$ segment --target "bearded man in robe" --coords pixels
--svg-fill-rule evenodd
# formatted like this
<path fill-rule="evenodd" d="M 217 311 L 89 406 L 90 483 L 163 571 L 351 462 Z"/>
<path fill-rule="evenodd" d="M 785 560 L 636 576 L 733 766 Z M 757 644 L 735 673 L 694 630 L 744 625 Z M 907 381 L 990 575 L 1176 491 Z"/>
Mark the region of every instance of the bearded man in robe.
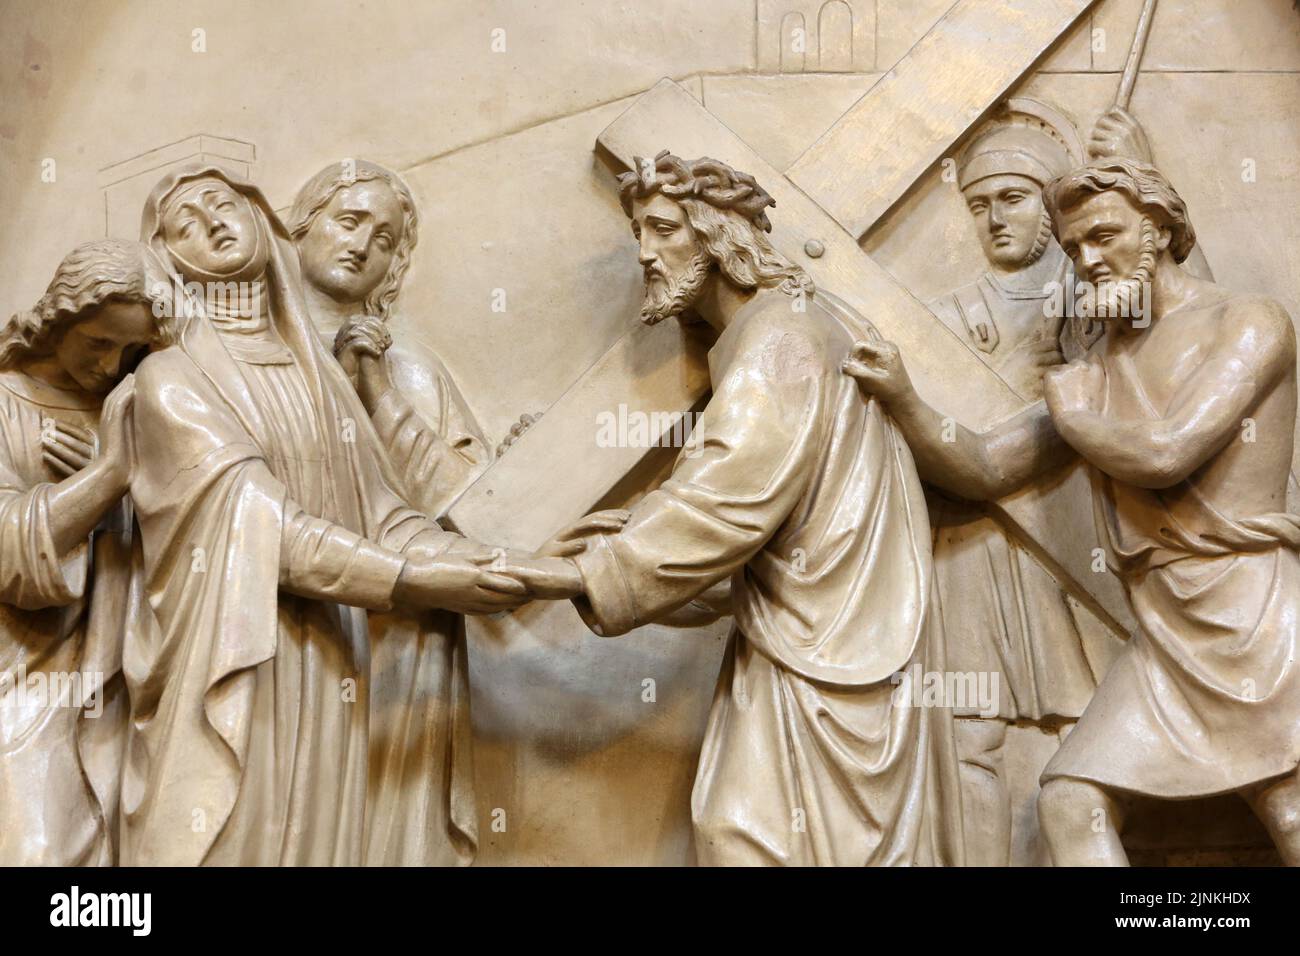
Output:
<path fill-rule="evenodd" d="M 63 259 L 40 302 L 0 327 L 0 647 L 0 865 L 109 865 L 115 862 L 119 779 L 126 710 L 121 661 L 123 634 L 138 628 L 146 611 L 131 584 L 131 521 L 124 500 L 130 468 L 130 370 L 148 347 L 166 342 L 166 322 L 155 319 L 153 292 L 166 279 L 151 252 L 140 243 L 100 239 L 77 247 Z"/>
<path fill-rule="evenodd" d="M 955 727 L 963 790 L 962 800 L 968 865 L 1006 866 L 1037 832 L 1013 832 L 1013 792 L 1032 795 L 1045 758 L 1014 760 L 1014 749 L 1036 741 L 1011 729 L 1059 737 L 1078 719 L 1122 641 L 1085 608 L 1071 601 L 1050 573 L 1000 525 L 983 504 L 952 497 L 930 485 L 928 495 L 934 535 L 934 625 L 943 629 L 949 667 L 954 673 L 992 675 L 997 681 L 994 700 L 959 702 Z M 957 158 L 956 177 L 989 268 L 980 278 L 930 302 L 929 308 L 1016 391 L 1026 405 L 1041 399 L 1043 371 L 1070 358 L 1080 358 L 1099 335 L 1102 323 L 1064 316 L 1053 304 L 1073 281 L 1073 271 L 1054 234 L 1041 189 L 1081 161 L 1083 148 L 1069 120 L 1046 104 L 1019 97 L 1012 100 Z M 1009 778 L 1008 768 L 1025 764 L 1022 779 Z"/>
<path fill-rule="evenodd" d="M 443 529 L 402 501 L 400 481 L 344 372 L 322 347 L 305 306 L 296 256 L 285 230 L 258 189 L 216 167 L 200 165 L 165 176 L 145 203 L 141 235 L 184 284 L 187 307 L 175 347 L 149 356 L 137 371 L 136 436 L 139 453 L 130 485 L 142 534 L 142 573 L 157 620 L 156 633 L 123 651 L 133 713 L 122 790 L 124 864 L 357 864 L 365 860 L 369 750 L 370 643 L 366 609 L 493 611 L 518 605 L 527 589 L 517 580 L 484 569 L 493 552 Z M 464 853 L 472 852 L 475 829 L 473 800 L 456 740 L 431 740 L 429 798 Z"/>
<path fill-rule="evenodd" d="M 710 865 L 886 865 L 959 862 L 962 854 L 950 711 L 916 706 L 895 680 L 909 669 L 943 671 L 942 653 L 926 640 L 931 541 L 924 496 L 906 445 L 879 404 L 863 405 L 839 368 L 846 346 L 870 327 L 771 247 L 766 209 L 775 202 L 750 176 L 709 158 L 687 161 L 665 152 L 621 177 L 621 199 L 637 241 L 647 289 L 640 317 L 650 323 L 681 317 L 707 322 L 718 335 L 708 356 L 713 394 L 670 477 L 636 504 L 617 533 L 559 535 L 548 551 L 568 555 L 580 570 L 582 594 L 573 601 L 594 633 L 610 637 L 668 617 L 718 585 L 729 581 L 735 625 L 706 731 L 691 800 L 699 862 Z"/>

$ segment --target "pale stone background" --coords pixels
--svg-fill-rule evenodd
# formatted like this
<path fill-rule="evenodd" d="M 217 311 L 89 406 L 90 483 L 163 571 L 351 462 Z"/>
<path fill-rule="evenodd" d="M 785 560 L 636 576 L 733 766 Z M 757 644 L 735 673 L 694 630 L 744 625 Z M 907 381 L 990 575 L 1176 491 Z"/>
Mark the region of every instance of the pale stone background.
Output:
<path fill-rule="evenodd" d="M 521 412 L 545 409 L 634 319 L 640 275 L 609 173 L 591 152 L 595 136 L 640 92 L 665 75 L 679 80 L 776 168 L 784 169 L 951 7 L 951 0 L 515 0 L 322 0 L 294 5 L 243 0 L 0 1 L 0 308 L 11 311 L 34 302 L 63 251 L 84 238 L 136 234 L 139 201 L 165 164 L 211 155 L 251 173 L 277 207 L 287 207 L 300 183 L 323 164 L 347 156 L 369 158 L 404 172 L 424 214 L 422 237 L 394 325 L 441 354 L 494 443 Z M 564 605 L 531 608 L 507 620 L 472 624 L 471 649 L 484 863 L 689 863 L 689 791 L 725 635 L 724 625 L 689 632 L 650 627 L 619 640 L 597 640 Z M 1300 229 L 1294 222 L 1300 199 L 1300 17 L 1290 0 L 1161 0 L 1133 107 L 1149 132 L 1158 160 L 1188 200 L 1203 246 L 1220 282 L 1276 296 L 1300 316 Z M 972 279 L 983 267 L 960 197 L 935 168 L 862 244 L 922 299 Z M 1051 99 L 1086 128 L 1111 101 L 1136 20 L 1140 0 L 1102 0 L 1016 91 Z M 819 56 L 783 57 L 776 36 L 788 16 L 820 32 Z M 505 314 L 489 310 L 493 289 L 508 293 Z M 506 52 L 491 53 L 492 30 L 505 29 Z M 493 833 L 491 812 L 505 810 L 506 831 Z M 642 700 L 646 679 L 655 680 L 655 702 Z M 1254 160 L 1256 182 L 1241 178 L 1246 160 Z"/>

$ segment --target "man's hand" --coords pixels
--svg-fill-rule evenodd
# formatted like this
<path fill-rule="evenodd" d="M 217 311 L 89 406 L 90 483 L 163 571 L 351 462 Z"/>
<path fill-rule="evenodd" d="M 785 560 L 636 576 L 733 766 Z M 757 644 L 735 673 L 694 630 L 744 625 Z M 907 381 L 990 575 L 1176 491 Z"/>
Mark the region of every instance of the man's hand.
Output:
<path fill-rule="evenodd" d="M 997 371 L 1019 394 L 1036 399 L 1041 395 L 1043 374 L 1047 369 L 1063 364 L 1064 360 L 1060 350 L 1059 339 L 1048 326 L 1042 326 L 1023 338 L 1011 349 L 997 366 Z"/>
<path fill-rule="evenodd" d="M 491 570 L 487 565 L 495 559 L 491 553 L 460 557 L 423 558 L 409 554 L 393 592 L 394 604 L 421 609 L 444 609 L 467 614 L 487 614 L 519 607 L 531 598 L 526 584 L 509 575 Z"/>
<path fill-rule="evenodd" d="M 541 557 L 570 558 L 584 551 L 587 546 L 586 538 L 597 534 L 616 533 L 623 529 L 630 517 L 630 510 L 614 509 L 589 514 L 555 535 L 535 553 Z"/>
<path fill-rule="evenodd" d="M 1094 412 L 1104 384 L 1104 374 L 1099 364 L 1076 360 L 1065 367 L 1048 371 L 1043 377 L 1044 393 L 1048 408 L 1054 420 L 1080 412 Z"/>
<path fill-rule="evenodd" d="M 1153 161 L 1150 146 L 1143 129 L 1136 119 L 1125 109 L 1115 106 L 1099 117 L 1091 132 L 1087 146 L 1089 159 L 1110 158 L 1125 158 L 1149 164 Z"/>
<path fill-rule="evenodd" d="M 842 363 L 842 371 L 856 380 L 864 393 L 886 404 L 906 400 L 916 395 L 897 346 L 884 340 L 874 341 L 858 341 L 853 347 L 849 356 Z"/>

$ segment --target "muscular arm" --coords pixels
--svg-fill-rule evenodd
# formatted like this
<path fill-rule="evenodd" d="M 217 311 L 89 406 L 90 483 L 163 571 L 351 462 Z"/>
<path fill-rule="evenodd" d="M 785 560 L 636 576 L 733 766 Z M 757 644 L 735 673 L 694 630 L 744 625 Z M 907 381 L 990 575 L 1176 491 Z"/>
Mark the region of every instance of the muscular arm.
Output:
<path fill-rule="evenodd" d="M 1054 426 L 1045 404 L 1038 402 L 988 431 L 976 433 L 957 422 L 942 416 L 912 390 L 909 394 L 887 403 L 887 408 L 907 440 L 922 479 L 956 495 L 973 500 L 997 500 L 1018 489 L 1031 479 L 1064 463 L 1073 455 Z"/>
<path fill-rule="evenodd" d="M 1293 328 L 1284 310 L 1274 302 L 1255 300 L 1227 306 L 1213 353 L 1178 390 L 1166 415 L 1157 419 L 1118 419 L 1088 410 L 1053 409 L 1053 417 L 1065 441 L 1096 466 L 1118 480 L 1145 488 L 1166 488 L 1184 480 L 1226 446 L 1240 431 L 1243 420 L 1295 362 L 1296 343 Z"/>
<path fill-rule="evenodd" d="M 855 378 L 863 392 L 881 401 L 904 435 L 922 479 L 958 496 L 974 500 L 995 500 L 1006 496 L 1033 478 L 1067 461 L 1073 453 L 1059 435 L 1043 402 L 1039 402 L 985 432 L 976 433 L 931 408 L 916 392 L 896 345 L 876 338 L 857 342 L 842 365 L 843 372 Z"/>

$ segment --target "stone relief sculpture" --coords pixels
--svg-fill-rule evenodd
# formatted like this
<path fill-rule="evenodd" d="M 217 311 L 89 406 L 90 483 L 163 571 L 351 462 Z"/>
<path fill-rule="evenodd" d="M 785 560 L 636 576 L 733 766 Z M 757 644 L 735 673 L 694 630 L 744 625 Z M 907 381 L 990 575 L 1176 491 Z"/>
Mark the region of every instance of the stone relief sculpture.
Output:
<path fill-rule="evenodd" d="M 396 173 L 364 160 L 344 160 L 321 169 L 300 189 L 287 223 L 301 263 L 305 301 L 327 347 L 333 348 L 352 379 L 411 506 L 437 516 L 491 458 L 456 384 L 436 356 L 416 343 L 393 348 L 388 322 L 418 238 L 419 214 L 410 190 Z M 469 711 L 468 659 L 462 619 L 445 611 L 421 616 L 399 613 L 371 613 L 369 623 L 372 683 L 370 689 L 370 761 L 366 861 L 430 865 L 471 862 L 478 827 L 472 797 L 472 745 Z"/>
<path fill-rule="evenodd" d="M 426 348 L 412 341 L 393 347 L 388 322 L 418 238 L 419 215 L 411 191 L 396 173 L 364 160 L 344 160 L 323 168 L 302 187 L 289 214 L 288 229 L 297 246 L 310 313 L 349 373 L 379 435 L 400 473 L 410 502 L 429 514 L 438 515 L 491 458 L 462 395 L 442 363 Z"/>
<path fill-rule="evenodd" d="M 769 195 L 749 176 L 713 159 L 684 160 L 665 151 L 620 178 L 622 203 L 640 247 L 647 288 L 640 318 L 648 324 L 689 315 L 710 324 L 718 336 L 708 356 L 714 392 L 670 478 L 635 505 L 618 532 L 563 532 L 551 548 L 578 564 L 583 594 L 573 601 L 595 633 L 610 637 L 664 617 L 729 578 L 735 625 L 701 753 L 692 801 L 697 857 L 704 864 L 888 864 L 960 862 L 962 852 L 947 710 L 913 707 L 890 677 L 911 667 L 943 669 L 925 626 L 930 574 L 929 529 L 921 490 L 909 452 L 879 403 L 863 404 L 839 366 L 842 353 L 864 326 L 767 242 Z"/>
<path fill-rule="evenodd" d="M 120 756 L 126 712 L 122 670 L 122 634 L 133 625 L 138 596 L 130 583 L 130 514 L 122 505 L 131 469 L 131 381 L 119 383 L 146 348 L 165 340 L 166 330 L 154 317 L 150 290 L 163 274 L 145 246 L 115 239 L 79 245 L 61 261 L 45 294 L 32 310 L 15 314 L 0 331 L 0 655 L 0 865 L 106 865 L 115 861 Z"/>
<path fill-rule="evenodd" d="M 678 80 L 602 87 L 590 70 L 536 100 L 483 93 L 495 117 L 436 143 L 396 141 L 378 125 L 345 142 L 375 144 L 421 193 L 457 174 L 499 189 L 501 201 L 468 206 L 486 240 L 529 216 L 540 263 L 501 279 L 527 307 L 528 330 L 566 344 L 596 312 L 603 325 L 570 356 L 547 353 L 535 384 L 562 399 L 517 421 L 494 451 L 461 392 L 481 402 L 514 361 L 466 365 L 439 323 L 472 311 L 471 296 L 408 282 L 422 225 L 412 189 L 394 170 L 366 160 L 330 162 L 301 187 L 283 221 L 248 176 L 215 166 L 333 155 L 234 126 L 167 142 L 100 170 L 107 234 L 157 177 L 137 238 L 88 241 L 64 256 L 39 302 L 0 325 L 0 865 L 469 865 L 512 773 L 512 822 L 574 786 L 576 819 L 593 799 L 572 751 L 619 769 L 617 733 L 647 726 L 615 700 L 633 666 L 657 675 L 665 644 L 706 636 L 672 673 L 678 726 L 652 725 L 673 769 L 695 758 L 692 796 L 664 815 L 654 861 L 731 865 L 1005 865 L 1039 843 L 1055 865 L 1121 865 L 1150 852 L 1139 805 L 1238 795 L 1262 823 L 1284 863 L 1300 866 L 1300 678 L 1296 659 L 1300 534 L 1295 495 L 1296 336 L 1282 303 L 1215 284 L 1183 201 L 1151 151 L 1193 128 L 1218 147 L 1245 127 L 1203 115 L 1218 82 L 1248 110 L 1277 110 L 1300 61 L 1267 38 L 1248 71 L 1187 55 L 1184 4 L 1166 3 L 1154 88 L 1198 94 L 1173 120 L 1145 106 L 1152 142 L 1129 108 L 1157 2 L 1144 0 L 1128 58 L 1095 42 L 1117 2 L 960 0 L 932 21 L 889 0 L 758 0 L 752 45 L 663 68 Z M 578 430 L 620 398 L 698 420 L 670 475 L 634 440 L 614 449 Z M 983 255 L 980 276 L 938 276 L 912 240 L 938 222 L 947 238 L 972 224 Z M 554 817 L 534 813 L 519 836 L 482 841 L 494 861 L 568 862 Z M 707 721 L 683 693 L 722 632 L 626 634 L 651 624 L 689 628 L 733 618 Z M 1220 225 L 1241 211 L 1232 175 L 1192 175 L 1183 156 L 1178 182 Z M 491 743 L 526 744 L 546 760 L 492 749 L 475 795 L 470 649 Z M 644 278 L 588 214 L 612 212 L 611 163 Z M 601 824 L 567 824 L 588 858 L 640 863 Z M 993 698 L 923 699 L 921 681 L 993 677 Z M 1290 293 L 1225 242 L 1222 271 L 1290 303 Z M 1241 159 L 1284 182 L 1289 138 L 1260 136 Z M 560 698 L 530 699 L 544 673 L 565 702 L 543 733 L 502 734 Z M 69 242 L 24 208 L 23 230 L 53 263 Z M 536 495 L 530 481 L 549 456 L 579 490 Z M 511 256 L 487 240 L 464 269 L 479 282 Z M 938 199 L 938 163 L 951 154 L 965 213 Z M 1105 110 L 1085 138 L 1050 100 Z M 3 137 L 23 151 L 57 141 L 66 122 Z M 615 326 L 607 303 L 640 293 L 642 325 Z M 540 505 L 510 551 L 501 541 L 530 493 Z M 301 170 L 266 169 L 270 195 L 290 194 Z M 482 342 L 494 349 L 524 326 L 505 314 Z M 483 379 L 457 383 L 425 339 Z M 533 655 L 511 677 L 492 642 Z M 700 159 L 637 157 L 665 140 Z M 534 600 L 573 601 L 542 613 L 503 616 Z M 1248 37 L 1277 16 L 1240 13 Z M 1095 547 L 1109 571 L 1070 562 Z M 572 701 L 592 726 L 565 731 Z M 516 455 L 484 474 L 530 428 Z M 1100 103 L 1123 62 L 1112 107 Z"/>
<path fill-rule="evenodd" d="M 465 757 L 449 738 L 429 742 L 424 769 L 438 772 L 419 803 L 398 797 L 386 807 L 367 807 L 370 657 L 365 607 L 489 611 L 518 605 L 528 591 L 521 581 L 482 567 L 500 554 L 441 529 L 401 500 L 401 483 L 345 374 L 321 344 L 311 321 L 289 237 L 257 189 L 212 166 L 171 173 L 158 184 L 146 205 L 141 234 L 172 272 L 200 288 L 174 347 L 149 356 L 137 370 L 136 429 L 144 448 L 130 481 L 143 543 L 140 568 L 156 618 L 156 635 L 123 649 L 132 715 L 123 780 L 122 863 L 358 863 L 376 857 L 367 848 L 369 834 L 423 828 L 421 818 L 385 821 L 383 813 L 442 814 L 462 852 L 471 852 L 474 830 L 465 776 L 454 764 Z M 441 621 L 424 620 L 435 635 L 418 634 L 441 652 L 446 635 Z M 232 285 L 242 290 L 236 310 L 227 294 Z M 442 727 L 456 727 L 455 715 L 442 714 Z"/>
<path fill-rule="evenodd" d="M 963 813 L 968 863 L 1005 866 L 1011 859 L 1013 810 L 1005 754 L 1009 724 L 1020 720 L 1057 735 L 1082 713 L 1118 642 L 1086 611 L 1071 602 L 1049 572 L 978 504 L 931 493 L 930 512 L 935 531 L 933 625 L 944 630 L 949 666 L 956 673 L 990 674 L 991 699 L 956 701 L 956 736 L 963 783 Z M 1046 104 L 1022 98 L 1011 101 L 987 129 L 978 135 L 957 160 L 956 177 L 990 268 L 980 278 L 929 304 L 932 311 L 981 356 L 1029 403 L 1041 399 L 1043 371 L 1062 362 L 1063 352 L 1080 358 L 1095 339 L 1101 323 L 1070 319 L 1048 301 L 1072 280 L 1069 262 L 1053 235 L 1051 220 L 1042 198 L 1042 186 L 1082 162 L 1082 146 L 1068 119 Z"/>
<path fill-rule="evenodd" d="M 929 308 L 991 364 L 1027 402 L 1042 397 L 1042 372 L 1061 361 L 1064 352 L 1079 358 L 1095 338 L 1097 323 L 1068 322 L 1044 308 L 1051 284 L 1064 285 L 1070 264 L 1052 235 L 1051 222 L 1040 197 L 1043 185 L 1082 162 L 1082 146 L 1068 119 L 1048 105 L 1022 98 L 1007 102 L 1001 115 L 966 148 L 956 162 L 957 185 L 970 212 L 989 269 L 979 279 L 929 303 Z"/>
<path fill-rule="evenodd" d="M 1141 628 L 1112 664 L 1082 718 L 1044 771 L 1038 814 L 1053 859 L 1058 865 L 1123 864 L 1127 859 L 1120 836 L 1131 795 L 1176 799 L 1236 792 L 1250 801 L 1287 863 L 1300 863 L 1299 693 L 1295 627 L 1300 519 L 1285 510 L 1296 410 L 1296 337 L 1285 309 L 1264 297 L 1235 294 L 1182 270 L 1196 239 L 1185 204 L 1155 167 L 1121 159 L 1101 159 L 1054 180 L 1044 192 L 1057 237 L 1083 279 L 1095 284 L 1092 313 L 1107 322 L 1108 334 L 1088 357 L 1046 375 L 1044 403 L 981 435 L 960 427 L 952 443 L 941 440 L 941 417 L 915 394 L 897 349 L 886 343 L 861 341 L 845 366 L 867 393 L 885 403 L 907 437 L 923 477 L 972 500 L 999 497 L 1076 453 L 1093 468 L 1097 520 L 1107 534 Z"/>

